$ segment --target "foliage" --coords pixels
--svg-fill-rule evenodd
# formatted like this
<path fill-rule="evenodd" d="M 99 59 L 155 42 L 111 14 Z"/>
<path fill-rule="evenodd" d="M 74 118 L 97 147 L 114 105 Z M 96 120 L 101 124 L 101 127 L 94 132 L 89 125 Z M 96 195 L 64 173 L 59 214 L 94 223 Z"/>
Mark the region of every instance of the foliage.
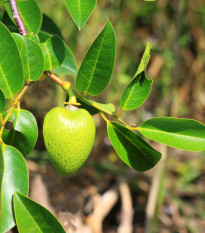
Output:
<path fill-rule="evenodd" d="M 31 152 L 36 142 L 38 134 L 37 124 L 33 115 L 29 112 L 20 108 L 20 101 L 22 97 L 33 82 L 43 80 L 45 74 L 61 86 L 69 95 L 68 104 L 77 104 L 76 100 L 93 115 L 99 113 L 107 123 L 108 135 L 113 146 L 120 159 L 129 166 L 137 171 L 143 172 L 155 166 L 161 158 L 161 154 L 150 146 L 138 133 L 139 132 L 146 137 L 158 142 L 180 149 L 194 151 L 200 151 L 205 150 L 205 125 L 195 120 L 166 117 L 157 117 L 146 120 L 138 127 L 134 124 L 128 124 L 119 117 L 125 112 L 137 109 L 146 101 L 150 93 L 153 81 L 147 77 L 146 69 L 149 62 L 151 45 L 147 44 L 137 70 L 121 95 L 120 104 L 121 111 L 117 114 L 112 103 L 104 104 L 88 99 L 87 94 L 97 96 L 105 90 L 109 83 L 113 71 L 116 54 L 116 41 L 114 29 L 109 19 L 106 24 L 88 50 L 78 71 L 73 53 L 63 39 L 60 31 L 53 21 L 42 13 L 36 0 L 16 2 L 28 34 L 23 36 L 16 32 L 18 28 L 14 24 L 16 19 L 11 11 L 8 3 L 4 4 L 11 21 L 3 19 L 0 25 L 0 132 L 0 196 L 1 200 L 0 223 L 0 233 L 6 232 L 16 224 L 20 233 L 29 230 L 29 232 L 47 232 L 54 228 L 56 232 L 64 232 L 63 228 L 54 216 L 47 210 L 28 198 L 28 171 L 24 157 Z M 78 28 L 82 29 L 95 7 L 97 0 L 81 1 L 73 1 L 65 0 L 66 5 Z M 53 71 L 57 74 L 69 74 L 76 75 L 76 89 L 74 93 L 69 82 L 61 80 L 58 76 L 54 75 Z M 12 129 L 5 129 L 8 121 L 12 123 Z M 108 120 L 111 115 L 116 121 Z M 28 214 L 26 222 L 23 217 Z M 10 100 L 10 107 L 6 100 Z"/>

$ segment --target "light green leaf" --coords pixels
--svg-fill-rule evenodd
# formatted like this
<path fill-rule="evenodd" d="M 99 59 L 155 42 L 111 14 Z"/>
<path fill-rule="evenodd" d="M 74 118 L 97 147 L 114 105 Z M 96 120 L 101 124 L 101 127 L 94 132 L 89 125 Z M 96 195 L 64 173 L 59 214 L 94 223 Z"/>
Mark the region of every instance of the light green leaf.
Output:
<path fill-rule="evenodd" d="M 109 20 L 108 20 L 104 28 L 93 43 L 89 49 L 80 67 L 77 77 L 76 83 L 76 87 L 79 92 L 84 92 L 85 96 L 88 92 L 88 94 L 96 96 L 100 94 L 107 86 L 110 80 L 114 65 L 115 59 L 115 33 L 113 28 Z"/>
<path fill-rule="evenodd" d="M 28 63 L 27 52 L 26 45 L 23 38 L 20 34 L 14 33 L 12 33 L 13 37 L 14 38 L 19 50 L 19 54 L 20 53 L 23 65 L 23 70 L 24 78 L 25 82 L 28 78 L 29 76 L 29 70 Z"/>
<path fill-rule="evenodd" d="M 77 25 L 79 29 L 80 30 L 81 30 L 83 26 L 90 16 L 95 7 L 97 0 L 65 0 L 66 5 L 70 14 Z"/>
<path fill-rule="evenodd" d="M 32 32 L 36 35 L 39 31 L 42 23 L 42 14 L 39 6 L 36 0 L 26 0 L 28 1 L 17 2 L 18 9 L 26 28 L 28 32 Z M 12 21 L 14 21 L 12 15 L 9 4 L 4 4 L 7 11 Z"/>
<path fill-rule="evenodd" d="M 158 142 L 177 148 L 184 150 L 193 151 L 201 151 L 205 150 L 205 125 L 195 120 L 189 119 L 178 118 L 164 117 L 155 117 L 157 118 L 152 118 L 146 121 L 139 126 L 138 129 L 144 136 Z"/>
<path fill-rule="evenodd" d="M 65 45 L 65 58 L 63 62 L 60 66 L 60 67 L 54 69 L 54 73 L 61 74 L 76 75 L 77 73 L 77 67 L 76 63 L 75 58 L 70 48 L 69 47 Z"/>
<path fill-rule="evenodd" d="M 59 67 L 62 64 L 65 57 L 65 47 L 63 42 L 59 36 L 56 35 L 48 39 L 43 43 L 40 44 L 40 46 L 43 52 L 44 56 L 44 70 L 47 70 Z"/>
<path fill-rule="evenodd" d="M 28 67 L 29 75 L 27 79 L 27 80 L 31 81 L 35 81 L 39 79 L 43 73 L 44 69 L 44 58 L 43 53 L 40 47 L 36 42 L 31 39 L 27 38 L 24 38 L 24 41 L 26 45 L 28 62 Z"/>
<path fill-rule="evenodd" d="M 0 88 L 4 94 L 5 98 L 10 98 L 14 95 L 19 91 L 20 91 L 23 86 L 24 77 L 23 76 L 23 67 L 21 58 L 16 44 L 14 39 L 8 29 L 0 22 Z"/>
<path fill-rule="evenodd" d="M 17 226 L 19 233 L 23 233 L 27 232 L 32 233 L 46 233 L 50 232 L 57 233 L 65 233 L 65 231 L 59 222 L 54 215 L 45 208 L 44 207 L 18 192 L 15 192 L 14 197 L 14 205 L 15 215 Z"/>
<path fill-rule="evenodd" d="M 16 190 L 26 195 L 28 194 L 28 172 L 25 160 L 19 151 L 13 147 L 4 144 L 4 145 L 0 143 L 0 196 L 1 200 L 0 205 L 0 232 L 6 232 L 14 226 L 15 226 L 15 222 L 13 208 L 13 195 Z"/>
<path fill-rule="evenodd" d="M 0 117 L 1 115 L 4 111 L 6 107 L 6 100 L 4 95 L 2 91 L 0 89 Z"/>
<path fill-rule="evenodd" d="M 35 145 L 37 140 L 38 134 L 38 128 L 36 120 L 34 116 L 28 111 L 20 109 L 14 109 L 12 114 L 12 118 L 8 120 L 10 120 L 10 121 L 14 120 L 13 128 L 7 133 L 3 135 L 3 139 L 6 144 L 13 146 L 19 150 L 23 155 L 24 156 L 28 155 L 31 152 Z"/>
<path fill-rule="evenodd" d="M 27 38 L 31 39 L 38 44 L 40 44 L 40 40 L 38 36 L 33 34 L 34 33 L 30 33 L 26 35 L 25 34 L 24 38 Z"/>
<path fill-rule="evenodd" d="M 143 71 L 134 78 L 128 85 L 125 89 L 121 97 L 120 104 L 120 108 L 121 106 L 122 110 L 132 110 L 136 109 L 140 106 L 145 102 L 149 95 L 151 90 L 151 86 L 153 81 L 149 79 L 147 79 L 145 72 L 146 71 Z"/>
<path fill-rule="evenodd" d="M 150 58 L 150 53 L 151 47 L 152 47 L 150 43 L 147 43 L 146 47 L 141 60 L 136 73 L 135 72 L 134 78 L 139 74 L 144 71 L 145 71 L 148 65 Z"/>
<path fill-rule="evenodd" d="M 161 158 L 161 154 L 155 150 L 141 138 L 138 136 L 133 132 L 124 126 L 118 123 L 112 121 L 108 121 L 107 127 L 108 133 L 108 135 L 113 146 L 116 152 L 122 160 L 124 162 L 129 166 L 137 171 L 143 172 L 150 169 L 156 165 Z"/>

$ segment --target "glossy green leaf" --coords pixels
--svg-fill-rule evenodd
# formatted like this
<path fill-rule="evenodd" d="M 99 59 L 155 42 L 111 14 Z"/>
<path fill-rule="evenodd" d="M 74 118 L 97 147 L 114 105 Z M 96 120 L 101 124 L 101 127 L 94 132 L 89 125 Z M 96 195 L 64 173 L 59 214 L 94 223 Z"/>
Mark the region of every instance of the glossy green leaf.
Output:
<path fill-rule="evenodd" d="M 16 190 L 26 195 L 28 194 L 28 172 L 25 160 L 19 151 L 13 147 L 4 144 L 4 145 L 0 144 L 0 193 L 1 197 L 0 206 L 0 232 L 6 232 L 15 225 L 15 222 L 13 208 L 13 195 Z"/>
<path fill-rule="evenodd" d="M 24 38 L 27 38 L 31 39 L 38 44 L 40 44 L 40 40 L 38 36 L 33 34 L 34 33 L 30 33 L 26 35 L 25 34 Z"/>
<path fill-rule="evenodd" d="M 143 172 L 150 169 L 156 165 L 161 158 L 161 154 L 155 150 L 141 138 L 133 132 L 124 126 L 118 123 L 112 121 L 112 122 L 109 121 L 107 126 L 108 134 L 108 135 L 113 146 L 116 152 L 119 156 L 123 162 L 124 162 L 129 166 L 137 171 Z"/>
<path fill-rule="evenodd" d="M 40 46 L 43 52 L 44 56 L 44 70 L 47 70 L 59 67 L 63 62 L 65 57 L 65 48 L 64 43 L 59 36 L 56 35 L 48 39 L 43 43 L 40 44 Z"/>
<path fill-rule="evenodd" d="M 2 91 L 0 89 L 0 115 L 3 113 L 6 107 L 6 100 L 4 95 Z"/>
<path fill-rule="evenodd" d="M 28 32 L 32 32 L 36 35 L 39 31 L 41 27 L 42 21 L 42 14 L 39 6 L 36 0 L 26 0 L 28 1 L 17 2 L 17 7 L 18 5 L 19 12 L 22 18 L 26 28 Z M 13 19 L 9 4 L 5 4 L 5 7 L 9 15 L 13 22 Z"/>
<path fill-rule="evenodd" d="M 150 53 L 151 47 L 152 47 L 150 43 L 147 43 L 146 47 L 141 60 L 137 70 L 134 76 L 135 77 L 142 72 L 145 71 L 148 65 L 150 58 Z"/>
<path fill-rule="evenodd" d="M 50 232 L 57 233 L 65 233 L 65 231 L 59 222 L 54 215 L 45 208 L 39 204 L 35 202 L 29 198 L 21 194 L 22 193 L 15 192 L 14 197 L 14 205 L 15 215 L 17 226 L 19 233 L 23 233 L 27 232 L 32 233 L 46 233 Z"/>
<path fill-rule="evenodd" d="M 107 113 L 111 112 L 115 112 L 115 108 L 113 104 L 109 103 L 110 104 L 104 104 L 90 100 L 86 98 L 82 98 L 78 96 L 77 98 L 82 102 L 92 107 L 93 107 L 99 111 L 102 111 Z"/>
<path fill-rule="evenodd" d="M 193 151 L 201 151 L 205 150 L 205 125 L 195 120 L 189 119 L 178 118 L 164 117 L 155 117 L 157 118 L 152 118 L 146 121 L 139 126 L 138 130 L 146 137 L 158 142 L 177 148 L 184 150 Z"/>
<path fill-rule="evenodd" d="M 31 39 L 27 38 L 24 38 L 24 39 L 26 46 L 27 51 L 28 65 L 29 75 L 27 79 L 27 80 L 31 81 L 35 81 L 39 79 L 43 73 L 44 69 L 44 58 L 43 53 L 40 47 L 36 42 Z"/>
<path fill-rule="evenodd" d="M 77 73 L 77 67 L 74 55 L 73 54 L 69 47 L 65 45 L 65 58 L 63 62 L 60 66 L 60 67 L 54 69 L 54 73 L 61 74 L 76 75 Z"/>
<path fill-rule="evenodd" d="M 77 77 L 76 83 L 76 87 L 79 92 L 83 92 L 86 94 L 94 95 L 95 96 L 100 94 L 107 86 L 110 80 L 114 65 L 115 59 L 115 33 L 113 28 L 109 20 L 108 20 L 104 28 L 93 43 L 89 49 L 80 67 Z"/>
<path fill-rule="evenodd" d="M 0 22 L 0 75 L 0 88 L 4 94 L 5 97 L 8 98 L 12 97 L 14 95 L 19 91 L 20 91 L 23 86 L 24 77 L 23 76 L 23 67 L 21 58 L 16 44 L 14 39 L 8 29 Z"/>
<path fill-rule="evenodd" d="M 65 0 L 66 5 L 70 14 L 77 25 L 79 29 L 80 30 L 81 30 L 83 26 L 90 16 L 95 7 L 97 0 Z"/>
<path fill-rule="evenodd" d="M 26 45 L 23 38 L 20 34 L 14 33 L 12 33 L 13 36 L 15 40 L 20 53 L 23 65 L 23 70 L 24 78 L 25 82 L 28 78 L 29 76 L 29 70 L 28 63 L 27 52 Z"/>
<path fill-rule="evenodd" d="M 18 149 L 23 155 L 24 156 L 28 155 L 31 152 L 35 145 L 37 140 L 38 134 L 38 128 L 36 120 L 34 116 L 28 111 L 20 109 L 14 109 L 12 115 L 13 119 L 9 119 L 9 120 L 13 120 L 14 119 L 13 128 L 7 133 L 8 134 L 3 136 L 3 139 L 6 144 L 11 145 Z"/>
<path fill-rule="evenodd" d="M 122 110 L 132 110 L 136 109 L 140 106 L 145 102 L 149 95 L 151 90 L 151 86 L 153 81 L 149 79 L 147 79 L 145 72 L 146 71 L 143 71 L 134 78 L 128 85 L 125 89 L 121 97 L 120 104 L 120 108 L 121 106 Z"/>

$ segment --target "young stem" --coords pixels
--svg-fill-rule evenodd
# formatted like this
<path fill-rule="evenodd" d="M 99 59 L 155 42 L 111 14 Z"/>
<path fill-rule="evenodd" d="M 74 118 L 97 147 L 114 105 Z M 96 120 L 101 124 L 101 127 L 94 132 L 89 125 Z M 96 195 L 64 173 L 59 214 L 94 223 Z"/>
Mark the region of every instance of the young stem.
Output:
<path fill-rule="evenodd" d="M 20 15 L 16 2 L 16 0 L 8 0 L 10 6 L 14 21 L 16 22 L 18 28 L 21 35 L 26 35 L 27 33 L 27 31 Z"/>
<path fill-rule="evenodd" d="M 20 100 L 23 96 L 27 90 L 30 86 L 25 86 L 20 92 L 16 98 L 14 102 L 10 108 L 9 111 L 6 116 L 2 123 L 0 131 L 0 142 L 3 142 L 2 138 L 3 132 L 4 129 L 7 122 L 13 111 L 17 104 L 18 105 L 20 101 Z"/>

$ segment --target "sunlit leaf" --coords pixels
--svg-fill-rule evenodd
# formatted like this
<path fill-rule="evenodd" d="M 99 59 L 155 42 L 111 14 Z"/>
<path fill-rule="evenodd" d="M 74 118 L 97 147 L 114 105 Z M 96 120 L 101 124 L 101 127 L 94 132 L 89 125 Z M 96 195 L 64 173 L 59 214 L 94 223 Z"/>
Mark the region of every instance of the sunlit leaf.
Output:
<path fill-rule="evenodd" d="M 115 33 L 113 28 L 109 20 L 108 20 L 104 28 L 93 43 L 89 49 L 82 63 L 78 72 L 76 83 L 76 87 L 79 92 L 83 92 L 86 94 L 94 95 L 95 96 L 100 94 L 107 86 L 110 80 L 114 65 L 115 59 Z"/>
<path fill-rule="evenodd" d="M 36 42 L 31 39 L 27 38 L 24 38 L 24 39 L 26 46 L 27 51 L 28 65 L 29 75 L 27 80 L 31 81 L 35 81 L 39 79 L 41 76 L 44 70 L 44 58 L 43 53 L 40 47 Z"/>
<path fill-rule="evenodd" d="M 28 172 L 25 160 L 21 154 L 18 150 L 11 146 L 0 143 L 0 196 L 1 200 L 0 205 L 0 232 L 6 232 L 14 226 L 15 226 L 15 222 L 13 208 L 13 195 L 16 190 L 26 195 L 28 194 Z"/>
<path fill-rule="evenodd" d="M 124 162 L 129 166 L 137 171 L 143 172 L 150 169 L 156 165 L 160 159 L 161 158 L 161 154 L 157 151 L 155 150 L 141 138 L 136 134 L 124 126 L 118 123 L 111 121 L 110 120 L 107 124 L 108 135 L 113 146 L 116 152 L 119 156 L 123 162 Z"/>
<path fill-rule="evenodd" d="M 121 106 L 122 110 L 132 110 L 136 109 L 140 106 L 145 102 L 149 95 L 151 90 L 151 86 L 153 81 L 149 79 L 147 79 L 145 72 L 146 71 L 143 71 L 134 78 L 128 85 L 125 89 L 121 97 L 120 104 L 120 108 Z"/>
<path fill-rule="evenodd" d="M 59 67 L 63 62 L 65 57 L 65 48 L 64 43 L 60 37 L 56 35 L 48 39 L 43 43 L 40 44 L 40 46 L 43 52 L 44 58 L 44 70 L 47 70 Z"/>
<path fill-rule="evenodd" d="M 164 117 L 155 117 L 157 118 L 152 118 L 146 121 L 139 126 L 138 130 L 146 137 L 158 142 L 177 148 L 184 150 L 193 151 L 201 151 L 205 150 L 205 125 L 195 120 L 189 119 L 178 118 Z"/>
<path fill-rule="evenodd" d="M 3 139 L 6 144 L 11 145 L 18 149 L 23 155 L 24 156 L 28 155 L 31 152 L 35 145 L 37 140 L 38 134 L 38 128 L 36 120 L 34 116 L 28 111 L 20 109 L 14 109 L 12 115 L 12 119 L 10 118 L 9 120 L 14 120 L 13 127 L 5 136 L 5 133 Z"/>
<path fill-rule="evenodd" d="M 65 233 L 65 231 L 59 222 L 54 215 L 45 208 L 44 207 L 18 192 L 15 192 L 14 197 L 14 203 L 15 215 L 17 226 L 19 233 L 23 233 L 27 232 L 32 233 L 46 233 L 50 232 L 59 233 Z"/>
<path fill-rule="evenodd" d="M 9 98 L 16 94 L 23 86 L 24 77 L 23 76 L 23 67 L 21 58 L 16 44 L 14 39 L 8 29 L 0 22 L 0 75 L 0 88 L 4 94 L 5 98 Z"/>
<path fill-rule="evenodd" d="M 80 30 L 81 30 L 83 26 L 90 16 L 95 7 L 97 0 L 65 0 L 66 5 L 70 14 L 77 25 L 79 29 Z"/>

